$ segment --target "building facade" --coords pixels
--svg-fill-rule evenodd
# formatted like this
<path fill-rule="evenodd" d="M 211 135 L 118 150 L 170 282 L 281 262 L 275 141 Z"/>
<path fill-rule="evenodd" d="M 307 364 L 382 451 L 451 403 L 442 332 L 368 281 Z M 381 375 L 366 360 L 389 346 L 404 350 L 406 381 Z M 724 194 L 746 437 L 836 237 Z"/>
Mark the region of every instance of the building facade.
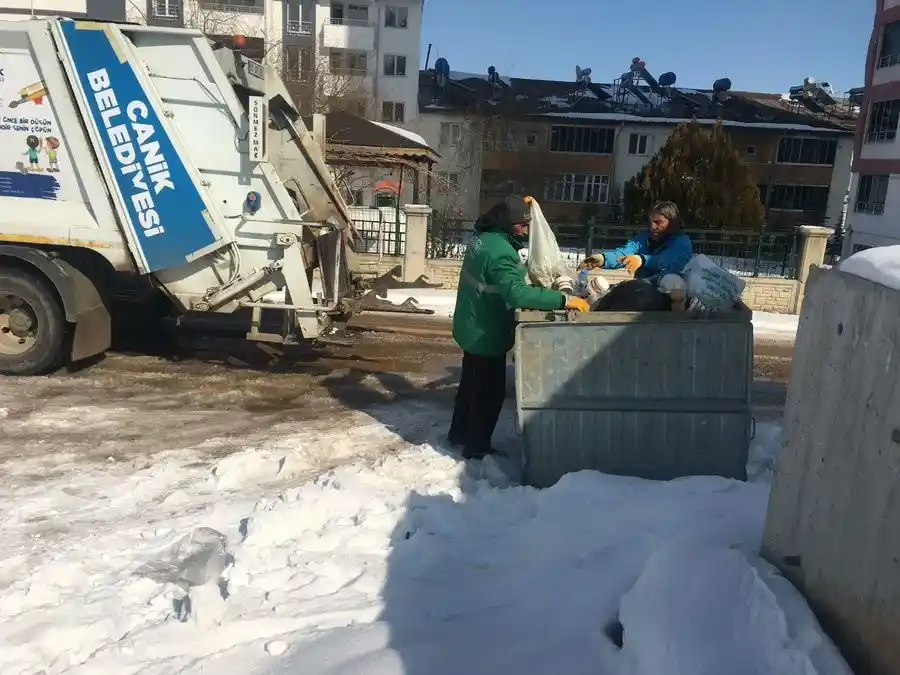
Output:
<path fill-rule="evenodd" d="M 861 110 L 856 130 L 853 167 L 843 254 L 848 255 L 871 247 L 900 244 L 900 223 L 896 220 L 900 213 L 900 144 L 897 139 L 898 125 L 900 121 L 900 0 L 876 0 L 873 27 L 866 60 L 865 87 L 858 92 Z"/>
<path fill-rule="evenodd" d="M 638 100 L 629 102 L 620 92 L 623 85 L 533 80 L 449 72 L 440 77 L 431 69 L 420 74 L 420 134 L 443 156 L 438 169 L 455 174 L 455 210 L 472 218 L 511 191 L 537 196 L 547 217 L 558 223 L 610 222 L 620 218 L 623 187 L 662 148 L 679 124 L 694 118 L 708 124 L 722 118 L 726 133 L 756 176 L 770 227 L 788 228 L 795 224 L 841 225 L 849 181 L 855 121 L 851 105 L 835 98 L 811 80 L 793 89 L 790 95 L 729 92 L 718 101 L 715 90 L 667 90 L 660 96 L 645 84 Z M 447 138 L 461 138 L 448 154 L 445 144 Z M 820 106 L 817 98 L 831 103 Z"/>
<path fill-rule="evenodd" d="M 33 17 L 38 18 L 50 16 L 63 16 L 73 18 L 93 18 L 114 21 L 123 21 L 126 17 L 126 0 L 1 0 L 0 5 L 0 20 L 21 20 Z"/>
<path fill-rule="evenodd" d="M 128 21 L 153 25 L 196 28 L 209 36 L 233 43 L 233 37 L 239 35 L 247 39 L 242 49 L 248 56 L 277 65 L 303 112 L 322 112 L 336 106 L 354 111 L 365 117 L 414 130 L 417 125 L 418 60 L 420 51 L 423 0 L 356 0 L 352 2 L 327 0 L 96 0 L 0 0 L 0 17 L 8 19 L 48 16 Z"/>

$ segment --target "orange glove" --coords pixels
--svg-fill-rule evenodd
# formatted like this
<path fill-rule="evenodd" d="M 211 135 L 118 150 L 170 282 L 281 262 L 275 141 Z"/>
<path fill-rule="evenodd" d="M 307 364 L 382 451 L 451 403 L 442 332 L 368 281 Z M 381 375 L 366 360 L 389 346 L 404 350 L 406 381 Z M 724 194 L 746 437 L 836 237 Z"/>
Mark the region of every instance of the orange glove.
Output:
<path fill-rule="evenodd" d="M 567 300 L 566 309 L 581 312 L 590 312 L 590 305 L 585 299 L 577 297 L 572 297 Z"/>
<path fill-rule="evenodd" d="M 620 262 L 630 274 L 634 275 L 643 264 L 643 258 L 639 255 L 630 255 L 619 259 L 618 262 Z"/>

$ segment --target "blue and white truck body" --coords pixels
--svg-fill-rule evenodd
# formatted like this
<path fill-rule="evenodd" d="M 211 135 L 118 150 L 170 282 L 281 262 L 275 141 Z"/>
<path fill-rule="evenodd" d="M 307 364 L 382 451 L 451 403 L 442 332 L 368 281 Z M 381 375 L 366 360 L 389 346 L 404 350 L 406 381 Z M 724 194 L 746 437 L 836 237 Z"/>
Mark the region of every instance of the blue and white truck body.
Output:
<path fill-rule="evenodd" d="M 248 337 L 272 341 L 310 340 L 333 328 L 333 317 L 347 313 L 349 290 L 346 249 L 349 214 L 324 162 L 323 150 L 304 126 L 276 72 L 227 49 L 215 49 L 199 31 L 54 19 L 0 23 L 0 374 L 46 373 L 67 358 L 80 359 L 103 352 L 110 344 L 110 314 L 124 287 L 163 295 L 178 312 L 229 312 L 252 307 L 253 319 Z M 282 335 L 259 332 L 262 309 L 284 311 L 288 320 Z M 261 302 L 264 296 L 283 287 L 286 301 L 278 305 Z M 323 292 L 312 294 L 312 270 L 319 267 Z"/>

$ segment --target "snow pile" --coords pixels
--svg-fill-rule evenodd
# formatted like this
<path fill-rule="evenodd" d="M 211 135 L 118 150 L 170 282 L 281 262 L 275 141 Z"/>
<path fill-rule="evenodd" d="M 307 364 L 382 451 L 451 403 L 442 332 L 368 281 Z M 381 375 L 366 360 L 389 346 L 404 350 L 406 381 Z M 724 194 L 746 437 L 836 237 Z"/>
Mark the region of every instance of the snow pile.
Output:
<path fill-rule="evenodd" d="M 895 290 L 900 290 L 900 245 L 865 249 L 839 262 L 838 269 L 844 272 L 882 285 Z"/>
<path fill-rule="evenodd" d="M 433 310 L 435 317 L 452 318 L 456 301 L 456 291 L 451 291 L 440 289 L 392 289 L 387 291 L 386 297 L 388 301 L 397 304 L 401 303 L 411 297 L 420 308 Z"/>
<path fill-rule="evenodd" d="M 147 675 L 180 674 L 265 675 L 340 673 L 433 675 L 494 672 L 640 675 L 844 674 L 848 672 L 794 590 L 757 558 L 768 495 L 768 484 L 699 477 L 662 483 L 584 472 L 567 476 L 554 487 L 543 491 L 517 486 L 493 459 L 465 464 L 434 445 L 411 446 L 382 425 L 360 414 L 334 433 L 317 426 L 205 464 L 187 450 L 146 466 L 82 465 L 35 485 L 20 485 L 1 503 L 8 534 L 0 550 L 0 666 L 2 674 Z M 199 535 L 213 543 L 216 561 L 227 553 L 231 567 L 195 560 L 207 576 L 182 573 L 189 566 L 171 558 Z M 750 474 L 762 477 L 780 439 L 774 428 L 757 435 Z M 178 584 L 157 582 L 152 570 L 177 570 Z M 622 650 L 607 635 L 618 620 L 625 630 Z"/>
<path fill-rule="evenodd" d="M 397 289 L 387 291 L 387 299 L 393 303 L 400 303 L 412 297 L 420 308 L 433 310 L 436 317 L 452 317 L 456 299 L 456 291 L 441 289 Z M 778 341 L 793 341 L 796 336 L 799 319 L 798 315 L 753 311 L 753 318 L 754 333 L 756 338 Z"/>
<path fill-rule="evenodd" d="M 793 314 L 783 314 L 754 311 L 752 320 L 755 337 L 770 340 L 795 341 L 799 322 L 799 315 Z"/>

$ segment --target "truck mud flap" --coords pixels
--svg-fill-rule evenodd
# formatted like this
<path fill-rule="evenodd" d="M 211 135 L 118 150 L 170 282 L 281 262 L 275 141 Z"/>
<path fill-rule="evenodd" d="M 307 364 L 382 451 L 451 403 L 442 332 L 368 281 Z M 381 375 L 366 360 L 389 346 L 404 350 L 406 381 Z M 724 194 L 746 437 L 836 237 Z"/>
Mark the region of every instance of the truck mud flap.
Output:
<path fill-rule="evenodd" d="M 0 246 L 0 257 L 14 258 L 23 261 L 41 273 L 52 284 L 60 296 L 66 321 L 75 326 L 70 355 L 73 361 L 79 361 L 103 353 L 111 346 L 111 317 L 94 283 L 78 269 L 63 259 L 40 250 L 21 246 Z"/>

